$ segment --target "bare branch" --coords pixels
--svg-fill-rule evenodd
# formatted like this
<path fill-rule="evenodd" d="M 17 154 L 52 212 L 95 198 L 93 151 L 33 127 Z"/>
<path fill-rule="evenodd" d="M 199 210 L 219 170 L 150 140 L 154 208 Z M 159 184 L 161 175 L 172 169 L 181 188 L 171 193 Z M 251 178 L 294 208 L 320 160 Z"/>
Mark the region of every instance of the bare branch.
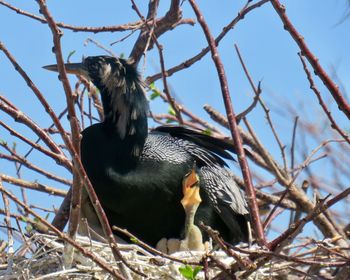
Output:
<path fill-rule="evenodd" d="M 350 106 L 339 89 L 339 87 L 335 84 L 322 67 L 315 55 L 311 51 L 307 45 L 303 37 L 297 30 L 287 16 L 285 7 L 277 0 L 271 0 L 272 5 L 282 21 L 284 25 L 284 27 L 290 34 L 301 50 L 303 55 L 307 58 L 309 62 L 312 66 L 315 72 L 319 77 L 330 92 L 334 99 L 338 105 L 340 110 L 350 119 Z"/>
<path fill-rule="evenodd" d="M 252 182 L 250 171 L 246 160 L 241 138 L 238 129 L 235 114 L 233 110 L 230 94 L 225 73 L 224 68 L 217 50 L 216 43 L 209 30 L 209 28 L 205 21 L 203 16 L 194 0 L 189 0 L 190 3 L 197 17 L 198 22 L 201 24 L 203 31 L 207 39 L 212 54 L 212 58 L 215 64 L 219 79 L 226 111 L 227 116 L 232 137 L 235 143 L 238 159 L 242 172 L 245 183 L 247 198 L 251 214 L 253 227 L 259 244 L 263 245 L 267 244 L 265 238 L 260 218 L 258 206 L 256 200 L 255 191 Z"/>

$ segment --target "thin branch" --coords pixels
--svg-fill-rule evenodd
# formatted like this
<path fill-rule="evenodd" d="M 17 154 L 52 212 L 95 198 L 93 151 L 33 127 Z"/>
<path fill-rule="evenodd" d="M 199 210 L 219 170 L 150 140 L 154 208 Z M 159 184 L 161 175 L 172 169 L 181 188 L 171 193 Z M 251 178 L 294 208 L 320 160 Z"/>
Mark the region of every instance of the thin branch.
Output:
<path fill-rule="evenodd" d="M 155 26 L 153 34 L 157 39 L 163 34 L 168 31 L 175 28 L 178 24 L 187 24 L 194 25 L 194 21 L 191 19 L 182 19 L 182 15 L 181 11 L 179 7 L 179 0 L 171 0 L 170 6 L 168 11 L 165 16 L 157 20 L 155 20 L 152 16 L 154 9 L 152 9 L 154 0 L 151 0 L 150 3 L 149 16 L 151 16 L 147 18 L 147 21 L 143 20 L 141 21 L 144 23 L 143 28 L 149 30 L 149 24 L 153 24 L 153 21 L 155 21 Z M 148 32 L 142 31 L 142 29 L 140 35 L 138 38 L 129 56 L 129 57 L 133 59 L 136 65 L 139 62 L 147 44 L 148 44 Z M 153 48 L 153 43 L 152 40 L 146 50 L 149 50 Z"/>
<path fill-rule="evenodd" d="M 14 247 L 13 249 L 14 242 L 12 230 L 10 214 L 10 210 L 9 201 L 7 195 L 4 193 L 2 193 L 3 202 L 4 206 L 5 214 L 5 222 L 7 227 L 8 245 L 8 251 L 9 257 L 13 257 L 12 256 L 14 252 Z M 0 178 L 0 187 L 2 184 L 2 182 Z"/>
<path fill-rule="evenodd" d="M 200 263 L 195 261 L 188 261 L 184 259 L 178 258 L 175 257 L 164 253 L 150 246 L 139 239 L 134 235 L 129 232 L 128 230 L 120 228 L 116 226 L 111 227 L 116 231 L 126 236 L 131 240 L 134 242 L 139 246 L 149 252 L 157 256 L 171 260 L 175 262 L 181 263 L 189 265 L 200 265 Z"/>
<path fill-rule="evenodd" d="M 237 16 L 227 25 L 223 29 L 222 31 L 215 40 L 215 44 L 218 46 L 220 41 L 224 38 L 229 31 L 234 28 L 237 23 L 245 17 L 248 13 L 270 1 L 271 0 L 261 0 L 256 3 L 249 6 L 247 4 L 252 1 L 249 0 L 239 12 Z M 195 63 L 205 56 L 206 54 L 210 52 L 210 48 L 206 45 L 198 54 L 175 66 L 165 71 L 168 77 L 181 70 L 188 68 Z M 146 78 L 147 83 L 151 83 L 161 78 L 163 73 L 158 73 Z"/>
<path fill-rule="evenodd" d="M 202 28 L 205 35 L 211 51 L 213 61 L 216 67 L 220 83 L 227 116 L 232 137 L 235 144 L 239 162 L 245 183 L 248 203 L 252 219 L 253 228 L 254 228 L 257 240 L 260 245 L 265 245 L 266 242 L 260 218 L 258 205 L 257 204 L 256 197 L 248 164 L 246 159 L 244 150 L 242 144 L 242 140 L 238 128 L 234 111 L 233 110 L 230 94 L 224 68 L 217 50 L 215 41 L 211 34 L 203 16 L 194 0 L 188 0 L 192 7 Z"/>
<path fill-rule="evenodd" d="M 162 79 L 164 87 L 164 91 L 167 97 L 167 99 L 169 103 L 174 110 L 178 121 L 182 125 L 183 121 L 179 108 L 175 102 L 174 98 L 171 96 L 167 82 L 167 81 L 164 62 L 163 49 L 162 45 L 160 45 L 154 32 L 152 32 L 151 28 L 150 28 L 147 23 L 146 26 L 148 29 L 154 42 L 156 45 L 159 53 L 161 69 L 162 69 Z M 146 22 L 145 18 L 143 16 L 137 6 L 134 0 L 131 0 L 134 9 L 140 18 L 145 22 Z M 178 0 L 173 0 L 174 2 L 178 2 Z M 157 2 L 156 0 L 155 3 Z"/>
<path fill-rule="evenodd" d="M 114 52 L 103 45 L 97 41 L 92 38 L 87 38 L 84 43 L 84 45 L 88 45 L 86 44 L 90 42 L 92 43 L 98 47 L 99 48 L 100 48 L 110 55 L 114 57 L 118 57 L 117 56 Z"/>
<path fill-rule="evenodd" d="M 290 150 L 291 158 L 291 164 L 292 176 L 295 176 L 293 175 L 295 156 L 295 145 L 296 133 L 298 121 L 299 117 L 297 116 L 295 119 L 293 129 L 292 138 L 292 142 Z"/>
<path fill-rule="evenodd" d="M 350 106 L 344 97 L 339 88 L 332 80 L 328 75 L 319 62 L 319 61 L 309 48 L 306 43 L 303 36 L 299 33 L 290 20 L 287 15 L 285 7 L 277 0 L 270 0 L 270 1 L 280 18 L 284 25 L 285 30 L 287 30 L 302 51 L 302 55 L 304 55 L 312 66 L 315 73 L 321 79 L 324 84 L 328 89 L 336 102 L 340 110 L 350 119 Z"/>
<path fill-rule="evenodd" d="M 260 87 L 260 83 L 259 83 L 257 95 L 253 98 L 253 102 L 249 105 L 247 109 L 246 109 L 242 112 L 238 114 L 237 114 L 236 118 L 238 123 L 240 123 L 241 119 L 245 118 L 256 106 L 258 102 L 260 99 L 260 95 L 262 92 Z"/>
<path fill-rule="evenodd" d="M 307 67 L 305 60 L 302 54 L 298 53 L 308 80 L 310 84 L 310 89 L 312 89 L 316 96 L 319 102 L 319 103 L 330 122 L 331 123 L 331 127 L 335 130 L 344 138 L 346 142 L 350 144 L 350 140 L 349 135 L 342 130 L 337 124 L 332 115 L 330 111 L 323 100 L 320 92 L 313 81 L 311 73 Z"/>
<path fill-rule="evenodd" d="M 27 167 L 27 168 L 37 172 L 47 177 L 48 178 L 64 184 L 69 186 L 73 183 L 72 182 L 64 178 L 60 177 L 41 168 L 35 165 L 30 162 L 25 158 L 21 156 L 16 153 L 12 153 L 12 155 L 7 155 L 0 153 L 0 158 L 8 160 L 17 163 L 19 163 Z M 3 146 L 2 142 L 1 144 L 0 142 L 0 146 Z"/>
<path fill-rule="evenodd" d="M 46 193 L 50 195 L 60 196 L 61 197 L 65 197 L 67 193 L 67 191 L 62 190 L 51 187 L 37 182 L 29 182 L 22 179 L 17 178 L 9 176 L 10 175 L 0 174 L 0 179 L 4 181 L 5 182 L 25 188 Z"/>
<path fill-rule="evenodd" d="M 53 152 L 61 156 L 65 156 L 64 155 L 62 151 L 59 147 L 43 129 L 26 115 L 17 108 L 2 96 L 0 98 L 0 109 L 6 113 L 10 116 L 17 122 L 21 123 L 25 125 L 33 131 Z M 1 49 L 1 44 L 0 47 Z"/>
<path fill-rule="evenodd" d="M 75 26 L 71 25 L 61 22 L 56 22 L 57 26 L 62 28 L 71 30 L 77 32 L 90 32 L 94 33 L 109 32 L 121 32 L 131 30 L 135 30 L 139 29 L 143 26 L 143 22 L 141 21 L 137 21 L 137 22 L 119 25 L 109 26 L 94 27 L 82 26 Z M 42 23 L 47 23 L 47 20 L 43 17 L 38 16 L 25 11 L 18 8 L 2 0 L 0 0 L 0 5 L 2 5 L 14 11 L 18 14 L 25 16 L 38 21 Z"/>
<path fill-rule="evenodd" d="M 275 129 L 274 125 L 270 116 L 270 111 L 265 104 L 261 98 L 259 97 L 260 87 L 256 87 L 252 78 L 245 63 L 238 47 L 237 44 L 234 44 L 235 49 L 242 67 L 251 87 L 252 88 L 254 93 L 265 113 L 266 117 L 267 120 L 275 139 L 280 149 L 284 165 L 285 172 L 287 169 L 287 161 L 285 151 L 285 147 L 286 147 L 282 142 Z"/>
<path fill-rule="evenodd" d="M 71 167 L 71 162 L 64 156 L 55 153 L 50 151 L 38 144 L 33 142 L 16 131 L 1 121 L 0 122 L 0 126 L 1 126 L 7 130 L 12 135 L 16 137 L 29 145 L 39 151 L 51 158 L 57 163 L 65 167 L 70 171 L 71 171 L 72 165 Z"/>

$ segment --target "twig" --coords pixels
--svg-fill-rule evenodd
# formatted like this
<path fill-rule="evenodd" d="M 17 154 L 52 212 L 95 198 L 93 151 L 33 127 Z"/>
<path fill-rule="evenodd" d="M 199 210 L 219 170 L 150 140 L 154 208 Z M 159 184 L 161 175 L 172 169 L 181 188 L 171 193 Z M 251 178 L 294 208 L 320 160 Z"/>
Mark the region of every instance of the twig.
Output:
<path fill-rule="evenodd" d="M 134 34 L 137 30 L 132 30 L 129 34 L 125 36 L 120 39 L 117 40 L 110 43 L 110 46 L 114 46 L 112 45 L 117 44 L 121 42 L 122 42 Z"/>
<path fill-rule="evenodd" d="M 113 230 L 114 230 L 126 236 L 136 244 L 147 251 L 157 256 L 171 260 L 175 262 L 177 262 L 189 265 L 200 265 L 200 263 L 198 262 L 193 261 L 189 261 L 172 256 L 164 253 L 150 246 L 139 239 L 134 235 L 127 230 L 116 226 L 112 226 Z"/>
<path fill-rule="evenodd" d="M 62 28 L 71 30 L 73 31 L 98 33 L 105 32 L 121 32 L 131 30 L 135 30 L 139 29 L 143 26 L 143 22 L 141 21 L 137 21 L 137 22 L 119 25 L 109 26 L 94 27 L 80 26 L 75 26 L 71 25 L 61 22 L 56 22 L 57 26 Z M 47 23 L 47 20 L 44 18 L 30 13 L 13 6 L 10 4 L 2 0 L 0 0 L 0 5 L 3 5 L 19 14 L 23 15 L 38 21 L 42 23 Z"/>
<path fill-rule="evenodd" d="M 92 43 L 103 50 L 110 55 L 114 57 L 117 57 L 117 55 L 111 50 L 104 46 L 100 43 L 97 41 L 91 38 L 87 38 L 85 41 L 85 45 L 86 44 L 90 42 Z"/>
<path fill-rule="evenodd" d="M 206 103 L 203 107 L 203 108 L 208 114 L 212 120 L 224 127 L 228 129 L 229 129 L 229 127 L 227 119 L 224 115 L 215 110 L 211 105 L 207 104 Z"/>
<path fill-rule="evenodd" d="M 264 230 L 266 230 L 266 229 L 270 223 L 274 214 L 276 211 L 278 207 L 280 207 L 282 202 L 286 197 L 288 193 L 288 189 L 286 189 L 280 197 L 278 202 L 275 204 L 273 208 L 268 215 L 265 220 L 263 224 Z"/>
<path fill-rule="evenodd" d="M 8 183 L 19 186 L 25 188 L 34 190 L 57 196 L 64 197 L 67 193 L 66 191 L 47 186 L 37 182 L 29 182 L 22 179 L 17 178 L 9 176 L 10 175 L 1 174 L 0 172 L 0 179 Z"/>
<path fill-rule="evenodd" d="M 12 256 L 14 252 L 14 248 L 13 247 L 14 243 L 12 229 L 10 215 L 10 210 L 9 201 L 7 195 L 4 193 L 2 193 L 3 203 L 4 203 L 5 217 L 5 222 L 7 227 L 8 243 L 8 251 L 9 257 L 13 257 Z M 0 188 L 2 185 L 2 181 L 0 177 Z"/>
<path fill-rule="evenodd" d="M 78 107 L 80 112 L 80 116 L 81 128 L 83 130 L 85 129 L 84 110 L 84 95 L 86 88 L 85 86 L 79 95 L 79 88 L 80 82 L 77 82 L 75 86 L 75 94 L 80 98 L 77 98 Z"/>
<path fill-rule="evenodd" d="M 212 54 L 212 58 L 217 70 L 222 92 L 224 102 L 232 137 L 235 144 L 239 162 L 245 183 L 247 198 L 251 214 L 253 227 L 255 231 L 256 237 L 259 244 L 263 245 L 267 244 L 265 238 L 260 218 L 259 211 L 256 199 L 255 192 L 252 182 L 252 179 L 246 159 L 244 150 L 242 145 L 242 141 L 239 133 L 235 116 L 232 105 L 227 81 L 222 62 L 218 53 L 215 41 L 211 34 L 202 14 L 194 0 L 189 0 L 192 7 L 202 28 L 208 42 Z"/>
<path fill-rule="evenodd" d="M 280 18 L 284 25 L 284 27 L 289 33 L 302 51 L 302 55 L 304 55 L 312 66 L 315 72 L 319 77 L 330 92 L 337 104 L 340 110 L 350 119 L 350 106 L 342 94 L 338 87 L 327 74 L 325 70 L 322 67 L 318 60 L 306 44 L 304 39 L 302 35 L 298 32 L 286 14 L 286 10 L 284 6 L 277 0 L 270 0 L 270 1 Z"/>
<path fill-rule="evenodd" d="M 256 106 L 259 100 L 260 96 L 260 95 L 262 92 L 260 87 L 260 83 L 259 83 L 257 95 L 253 98 L 253 102 L 249 105 L 247 109 L 246 109 L 242 112 L 238 114 L 237 114 L 236 118 L 238 123 L 240 123 L 241 119 L 245 118 Z"/>
<path fill-rule="evenodd" d="M 337 124 L 332 115 L 330 111 L 323 100 L 320 92 L 316 86 L 312 78 L 312 76 L 308 68 L 307 67 L 305 60 L 301 53 L 299 51 L 298 56 L 299 56 L 301 61 L 308 80 L 310 84 L 310 89 L 312 89 L 316 96 L 319 102 L 319 103 L 330 122 L 331 123 L 331 127 L 337 131 L 345 140 L 346 142 L 350 144 L 350 140 L 349 135 L 342 130 Z"/>
<path fill-rule="evenodd" d="M 33 142 L 16 131 L 4 123 L 0 120 L 0 126 L 4 127 L 5 129 L 9 131 L 10 134 L 16 137 L 29 145 L 39 151 L 51 158 L 57 163 L 65 167 L 70 171 L 72 167 L 70 161 L 65 156 L 58 154 L 46 149 L 42 146 L 38 144 Z"/>
<path fill-rule="evenodd" d="M 258 8 L 271 0 L 263 0 L 259 1 L 253 5 L 247 6 L 251 1 L 249 0 L 239 12 L 237 16 L 226 26 L 224 27 L 222 32 L 218 36 L 215 40 L 215 43 L 218 47 L 220 41 L 222 40 L 231 29 L 233 29 L 236 24 L 245 17 L 245 15 L 257 8 Z M 191 58 L 190 58 L 176 66 L 173 67 L 167 70 L 166 71 L 168 77 L 181 70 L 188 68 L 195 63 L 205 56 L 206 54 L 210 52 L 210 48 L 207 46 L 200 52 Z M 146 78 L 147 83 L 151 83 L 161 78 L 163 74 L 159 73 L 152 76 Z"/>
<path fill-rule="evenodd" d="M 43 130 L 51 134 L 51 130 L 54 129 L 55 124 L 53 122 L 49 127 L 49 128 Z M 67 108 L 66 108 L 58 115 L 58 119 L 61 120 L 61 119 L 67 112 Z M 24 156 L 24 158 L 27 158 L 31 153 L 34 149 L 32 146 Z M 36 141 L 37 142 L 34 142 L 38 144 L 41 140 L 40 136 Z M 21 165 L 19 169 L 21 169 L 22 165 Z M 58 131 L 57 129 L 58 133 L 61 133 Z M 68 133 L 67 131 L 66 133 Z"/>
<path fill-rule="evenodd" d="M 222 135 L 222 133 L 213 125 L 212 125 L 208 122 L 194 114 L 187 108 L 183 105 L 181 103 L 181 105 L 176 102 L 176 100 L 173 101 L 181 112 L 182 113 L 190 119 L 190 122 L 185 120 L 183 120 L 183 124 L 185 125 L 189 125 L 189 123 L 192 123 L 193 125 L 198 124 L 202 126 L 203 128 L 211 130 L 211 131 L 219 134 Z M 163 100 L 165 102 L 169 103 L 167 95 L 163 93 L 156 89 L 152 89 L 152 90 L 156 90 L 159 95 Z M 173 119 L 176 121 L 178 120 L 173 117 L 172 115 L 169 119 Z"/>
<path fill-rule="evenodd" d="M 164 91 L 167 97 L 169 103 L 174 110 L 178 121 L 182 125 L 183 121 L 180 110 L 175 102 L 173 97 L 171 96 L 167 82 L 167 75 L 165 71 L 164 59 L 163 52 L 163 48 L 159 43 L 155 34 L 156 33 L 152 31 L 148 25 L 147 23 L 146 26 L 148 29 L 151 35 L 153 40 L 157 47 L 159 53 L 161 69 L 162 71 L 162 79 L 164 87 Z M 143 16 L 137 6 L 134 0 L 131 0 L 134 9 L 140 18 L 145 22 L 146 22 L 145 18 Z M 172 5 L 177 5 L 175 4 L 179 1 L 177 0 L 173 0 Z"/>
<path fill-rule="evenodd" d="M 64 178 L 58 176 L 43 169 L 38 166 L 35 165 L 30 162 L 25 158 L 19 155 L 12 152 L 12 155 L 8 155 L 0 153 L 0 158 L 15 162 L 15 163 L 19 163 L 27 167 L 27 168 L 37 172 L 47 177 L 48 178 L 53 180 L 70 186 L 72 182 Z M 0 143 L 0 146 L 4 147 L 3 143 Z"/>
<path fill-rule="evenodd" d="M 6 113 L 10 116 L 13 117 L 16 122 L 22 123 L 32 130 L 54 153 L 58 154 L 58 156 L 64 156 L 63 152 L 62 151 L 58 146 L 45 131 L 41 128 L 32 120 L 12 104 L 9 104 L 9 101 L 5 99 L 5 98 L 1 96 L 0 99 L 0 109 Z M 2 49 L 1 42 L 0 44 L 0 49 Z"/>
<path fill-rule="evenodd" d="M 203 230 L 208 233 L 208 235 L 212 238 L 214 242 L 218 244 L 223 251 L 229 256 L 230 256 L 235 259 L 235 260 L 240 268 L 241 269 L 243 270 L 252 265 L 251 261 L 247 259 L 244 259 L 235 252 L 226 246 L 225 242 L 224 241 L 220 236 L 218 231 L 214 230 L 210 227 L 205 225 L 201 222 L 199 226 Z"/>
<path fill-rule="evenodd" d="M 319 150 L 328 145 L 331 143 L 335 143 L 344 142 L 344 140 L 340 139 L 329 139 L 331 140 L 326 140 L 321 143 L 315 148 L 314 148 L 306 158 L 300 165 L 300 166 L 296 171 L 290 182 L 291 185 L 296 179 L 302 171 L 304 169 L 308 166 L 311 161 L 313 157 Z"/>
<path fill-rule="evenodd" d="M 165 16 L 155 21 L 155 25 L 154 34 L 157 39 L 163 34 L 168 31 L 174 28 L 180 24 L 187 24 L 194 25 L 194 21 L 191 19 L 182 19 L 181 15 L 181 11 L 179 8 L 179 0 L 172 0 L 168 11 Z M 133 59 L 136 64 L 140 61 L 142 55 L 148 40 L 148 36 L 147 32 L 141 32 L 141 33 L 136 42 L 129 56 Z M 148 51 L 154 46 L 151 41 L 148 47 Z M 145 24 L 145 28 L 149 28 L 148 23 L 143 20 L 141 21 Z M 151 25 L 154 19 L 153 18 L 149 18 Z"/>
<path fill-rule="evenodd" d="M 290 150 L 291 158 L 291 164 L 292 176 L 294 176 L 293 172 L 294 168 L 295 151 L 295 145 L 296 133 L 299 116 L 298 118 L 298 115 L 295 119 L 293 129 L 292 138 L 292 142 Z"/>
<path fill-rule="evenodd" d="M 270 116 L 270 111 L 262 100 L 259 95 L 260 91 L 260 86 L 256 87 L 251 76 L 245 63 L 238 47 L 237 44 L 234 44 L 235 49 L 242 67 L 251 87 L 252 88 L 254 93 L 265 113 L 266 117 L 267 120 L 275 139 L 280 149 L 282 157 L 284 164 L 284 168 L 286 172 L 287 168 L 287 161 L 285 151 L 285 146 L 280 139 L 273 124 L 272 120 Z"/>
<path fill-rule="evenodd" d="M 63 231 L 69 218 L 70 207 L 71 199 L 71 188 L 70 188 L 60 206 L 53 220 L 52 221 L 52 225 L 56 227 L 59 230 Z"/>
<path fill-rule="evenodd" d="M 143 62 L 141 73 L 144 73 L 146 65 L 147 51 L 151 44 L 153 44 L 152 39 L 153 36 L 156 23 L 157 12 L 159 5 L 159 0 L 149 0 L 147 17 L 146 19 L 142 18 L 140 19 L 144 20 L 145 26 L 146 28 L 140 32 L 140 34 L 134 46 L 134 47 L 140 43 L 142 42 L 143 47 L 144 48 L 139 50 L 142 50 Z M 136 9 L 138 9 L 135 5 L 135 3 L 132 3 L 132 7 L 136 12 Z M 149 19 L 151 27 L 146 23 Z M 137 13 L 140 18 L 140 11 L 139 13 L 137 11 Z"/>
<path fill-rule="evenodd" d="M 51 213 L 55 213 L 55 210 L 53 209 L 51 209 L 35 205 L 31 204 L 28 206 L 33 209 L 37 209 L 45 212 Z"/>

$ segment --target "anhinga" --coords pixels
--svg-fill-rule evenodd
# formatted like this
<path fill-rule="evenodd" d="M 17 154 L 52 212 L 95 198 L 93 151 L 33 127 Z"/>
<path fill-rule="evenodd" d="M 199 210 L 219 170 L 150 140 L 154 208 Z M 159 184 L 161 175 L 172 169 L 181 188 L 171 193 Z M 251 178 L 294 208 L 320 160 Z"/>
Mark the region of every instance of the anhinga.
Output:
<path fill-rule="evenodd" d="M 82 132 L 81 149 L 81 157 L 84 167 L 111 224 L 126 229 L 143 241 L 153 246 L 163 238 L 176 238 L 181 239 L 185 237 L 185 212 L 181 203 L 183 191 L 183 181 L 189 176 L 197 176 L 196 183 L 199 187 L 201 202 L 195 212 L 194 221 L 197 226 L 201 222 L 219 231 L 225 240 L 232 243 L 248 240 L 248 213 L 246 201 L 234 180 L 223 159 L 233 159 L 228 152 L 235 150 L 229 143 L 181 126 L 161 126 L 150 132 L 148 131 L 147 116 L 149 108 L 143 84 L 135 67 L 129 60 L 106 56 L 86 57 L 81 63 L 69 63 L 65 65 L 66 71 L 83 76 L 92 82 L 100 91 L 104 113 L 104 120 L 87 128 Z M 49 70 L 57 71 L 56 64 L 43 67 Z M 86 214 L 89 222 L 93 223 L 92 212 Z M 209 239 L 204 232 L 204 238 Z"/>

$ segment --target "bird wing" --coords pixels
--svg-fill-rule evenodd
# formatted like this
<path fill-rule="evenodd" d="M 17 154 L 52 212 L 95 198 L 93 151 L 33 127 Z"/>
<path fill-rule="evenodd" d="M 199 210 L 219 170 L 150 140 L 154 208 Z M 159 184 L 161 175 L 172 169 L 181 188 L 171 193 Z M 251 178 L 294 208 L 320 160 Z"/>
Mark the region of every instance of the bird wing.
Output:
<path fill-rule="evenodd" d="M 199 169 L 201 187 L 205 190 L 213 206 L 230 228 L 236 229 L 237 224 L 231 223 L 237 223 L 233 216 L 238 215 L 245 215 L 249 214 L 247 204 L 245 200 L 244 195 L 235 182 L 232 173 L 223 166 L 227 166 L 223 159 L 233 159 L 231 155 L 226 151 L 235 152 L 233 144 L 225 139 L 219 139 L 179 126 L 162 126 L 155 129 L 155 134 L 159 133 L 167 137 L 171 136 L 171 140 L 172 146 L 177 146 L 176 150 L 185 151 L 190 154 L 195 161 Z"/>
<path fill-rule="evenodd" d="M 230 212 L 232 213 L 244 215 L 248 214 L 248 206 L 245 199 L 244 200 L 244 195 L 234 180 L 232 173 L 228 170 L 219 166 L 215 165 L 213 166 L 203 166 L 200 170 L 201 180 L 201 184 L 206 185 L 205 189 L 209 191 L 207 191 L 211 201 L 213 201 L 216 209 L 220 214 L 226 214 Z"/>
<path fill-rule="evenodd" d="M 244 197 L 244 195 L 235 182 L 231 172 L 223 167 L 217 166 L 203 166 L 200 170 L 200 185 L 206 192 L 214 208 L 230 230 L 232 234 L 232 241 L 251 241 L 251 234 L 249 224 L 249 215 L 248 206 Z"/>
<path fill-rule="evenodd" d="M 201 132 L 186 128 L 182 126 L 160 126 L 154 129 L 155 132 L 160 132 L 168 134 L 177 139 L 177 143 L 184 148 L 189 152 L 194 155 L 200 160 L 202 160 L 207 164 L 214 164 L 216 163 L 222 165 L 227 166 L 226 162 L 222 159 L 231 160 L 235 161 L 232 155 L 228 151 L 235 153 L 235 149 L 233 144 L 231 140 L 225 139 L 219 139 L 208 135 Z"/>

